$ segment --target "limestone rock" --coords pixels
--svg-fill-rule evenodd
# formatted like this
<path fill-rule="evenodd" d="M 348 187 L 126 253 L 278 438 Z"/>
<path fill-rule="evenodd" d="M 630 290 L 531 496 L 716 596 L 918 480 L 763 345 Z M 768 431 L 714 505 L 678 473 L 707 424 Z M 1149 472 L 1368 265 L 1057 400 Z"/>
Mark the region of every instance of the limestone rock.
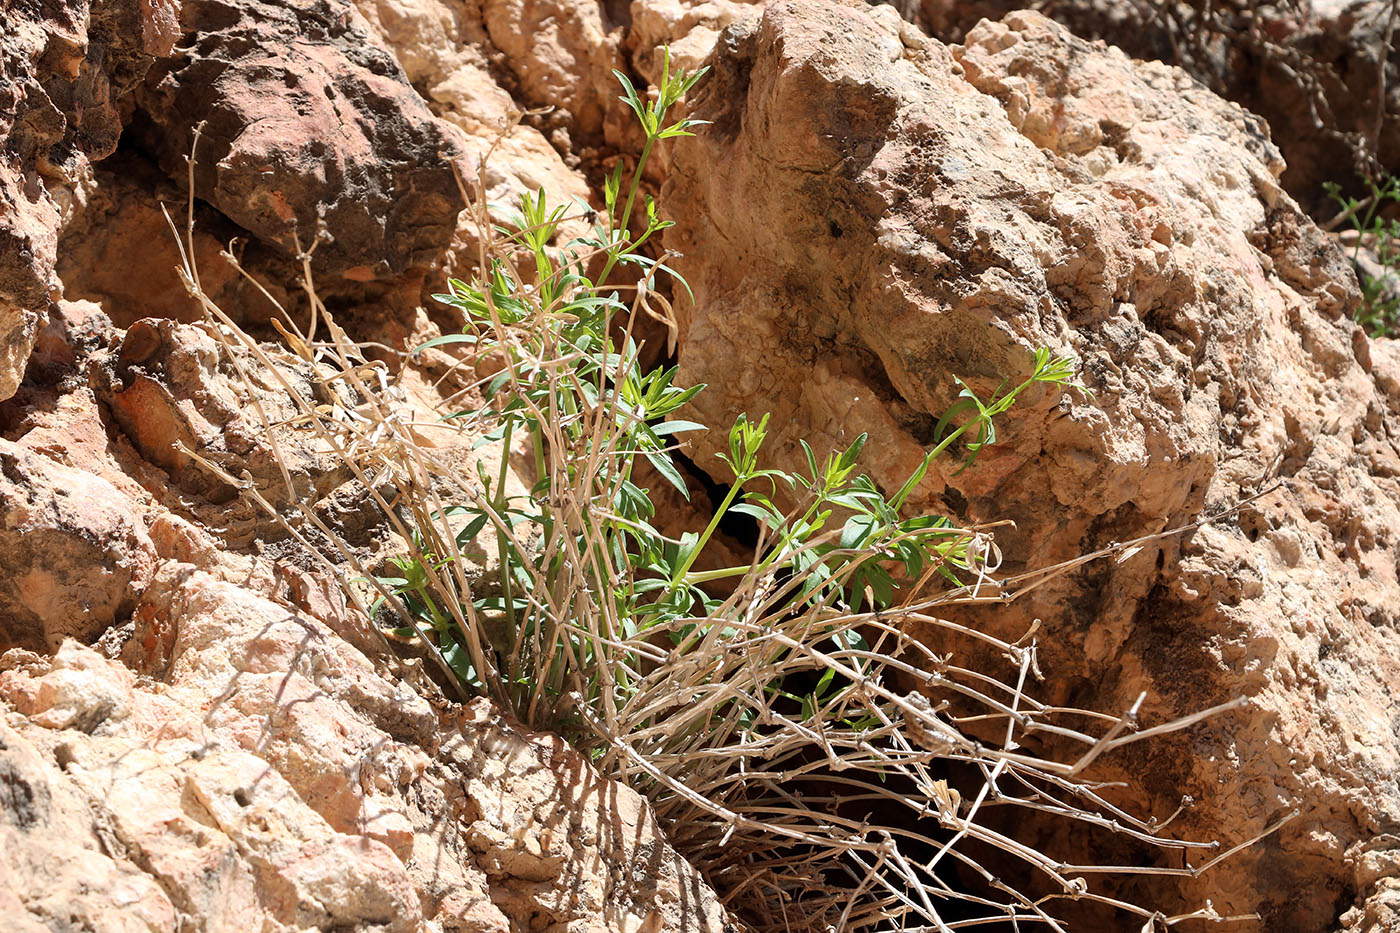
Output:
<path fill-rule="evenodd" d="M 109 409 L 115 422 L 149 462 L 161 468 L 184 490 L 221 504 L 234 498 L 236 489 L 176 445 L 180 445 L 241 481 L 246 473 L 272 504 L 286 504 L 293 495 L 319 499 L 349 479 L 348 471 L 313 433 L 288 427 L 302 413 L 292 396 L 347 406 L 354 402 L 349 396 L 330 396 L 320 389 L 312 366 L 283 352 L 272 351 L 279 367 L 275 375 L 264 368 L 245 347 L 227 348 L 205 328 L 152 318 L 133 323 L 117 346 L 95 355 L 90 369 L 97 396 Z M 294 489 L 288 489 L 272 448 L 278 443 Z M 269 438 L 262 418 L 274 427 L 275 437 Z"/>
<path fill-rule="evenodd" d="M 240 226 L 292 256 L 315 245 L 316 267 L 329 277 L 363 281 L 394 276 L 431 259 L 448 244 L 462 203 L 450 166 L 457 153 L 453 139 L 409 85 L 394 58 L 370 40 L 352 7 L 338 0 L 301 0 L 292 4 L 196 0 L 183 7 L 182 27 L 192 36 L 187 51 L 154 69 L 140 98 L 148 144 L 172 179 L 184 180 L 195 126 L 204 123 L 195 178 L 197 193 Z"/>
<path fill-rule="evenodd" d="M 117 100 L 140 80 L 155 56 L 167 53 L 176 38 L 174 23 L 179 0 L 67 0 L 43 5 L 6 4 L 0 11 L 0 400 L 11 397 L 23 375 L 25 363 L 50 302 L 59 297 L 60 287 L 54 273 L 58 232 L 69 216 L 90 163 L 112 153 L 121 129 Z"/>
<path fill-rule="evenodd" d="M 1181 890 L 1182 904 L 1263 915 L 1265 929 L 1328 930 L 1340 903 L 1364 903 L 1371 889 L 1342 853 L 1398 825 L 1400 808 L 1395 667 L 1400 507 L 1400 402 L 1388 343 L 1370 345 L 1349 318 L 1358 294 L 1344 258 L 1279 186 L 1283 164 L 1261 121 L 1166 65 L 1134 63 L 1120 52 L 1083 41 L 1036 13 L 1019 13 L 972 28 L 962 49 L 927 40 L 891 12 L 816 3 L 772 3 L 755 24 L 737 23 L 718 39 L 714 75 L 695 94 L 693 115 L 713 121 L 691 146 L 679 147 L 662 204 L 677 225 L 666 237 L 695 296 L 682 307 L 681 379 L 710 385 L 696 400 L 700 421 L 720 428 L 697 442 L 696 462 L 728 481 L 714 455 L 738 412 L 774 414 L 767 457 L 790 470 L 803 464 L 799 437 L 825 450 L 870 433 L 865 467 L 884 488 L 895 489 L 933 443 L 935 423 L 956 396 L 955 374 L 983 394 L 1024 377 L 1033 347 L 1073 355 L 1092 394 L 1029 391 L 1002 424 L 1000 441 L 963 474 L 952 459 L 931 471 L 913 505 L 968 521 L 1015 520 L 1016 529 L 998 534 L 1007 572 L 1047 566 L 1113 542 L 1179 525 L 1283 480 L 1285 485 L 1250 511 L 1118 563 L 1106 562 L 1053 582 L 1015 605 L 964 614 L 973 624 L 1016 638 L 1035 617 L 1058 702 L 1121 710 L 1146 690 L 1156 722 L 1244 694 L 1251 708 L 1105 764 L 1108 773 L 1146 790 L 1151 813 L 1171 813 L 1183 793 L 1197 801 L 1178 827 L 1188 836 L 1240 842 L 1297 807 L 1299 819 Z"/>
<path fill-rule="evenodd" d="M 14 777 L 0 782 L 0 873 L 21 910 L 5 916 L 51 925 L 56 917 L 84 918 L 97 929 L 174 930 L 177 910 L 187 930 L 346 928 L 396 931 L 631 930 L 719 933 L 733 928 L 697 873 L 665 844 L 643 800 L 630 790 L 599 779 L 585 760 L 556 739 L 517 731 L 484 702 L 439 711 L 403 684 L 393 682 L 318 619 L 187 565 L 165 563 L 138 608 L 122 654 L 124 665 L 70 641 L 48 658 L 15 649 L 0 660 L 0 774 Z"/>
<path fill-rule="evenodd" d="M 1289 165 L 1281 180 L 1303 206 L 1330 217 L 1338 208 L 1323 195 L 1323 182 L 1334 181 L 1354 190 L 1358 174 L 1394 173 L 1400 166 L 1400 72 L 1387 45 L 1396 26 L 1388 0 L 1300 0 L 1284 4 L 1247 3 L 1224 6 L 1198 0 L 1153 0 L 1147 3 L 1120 3 L 1113 0 L 975 0 L 911 0 L 908 18 L 945 42 L 959 42 L 982 19 L 998 20 L 1016 9 L 1038 9 L 1086 39 L 1102 39 L 1135 57 L 1181 65 L 1204 84 L 1266 119 Z"/>
<path fill-rule="evenodd" d="M 62 464 L 7 440 L 0 439 L 0 650 L 12 647 L 53 650 L 67 637 L 90 640 L 132 611 L 142 588 L 151 578 L 155 561 L 154 549 L 130 501 L 105 480 Z"/>

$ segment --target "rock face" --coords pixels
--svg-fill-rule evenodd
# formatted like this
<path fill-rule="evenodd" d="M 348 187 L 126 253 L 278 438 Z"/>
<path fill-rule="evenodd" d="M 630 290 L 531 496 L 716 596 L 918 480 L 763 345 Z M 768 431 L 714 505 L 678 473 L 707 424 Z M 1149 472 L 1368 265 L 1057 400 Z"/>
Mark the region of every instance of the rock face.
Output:
<path fill-rule="evenodd" d="M 1117 3 L 1110 0 L 976 0 L 913 0 L 908 18 L 945 41 L 959 41 L 983 18 L 996 20 L 1019 8 L 1042 11 L 1083 38 L 1102 38 L 1136 57 L 1181 65 L 1203 83 L 1267 119 L 1288 163 L 1282 182 L 1298 201 L 1321 212 L 1337 210 L 1324 196 L 1322 183 L 1333 180 L 1351 189 L 1358 174 L 1395 173 L 1400 166 L 1400 72 L 1389 49 L 1400 28 L 1388 0 L 1302 0 L 1286 4 L 1216 4 L 1199 0 L 1152 0 L 1146 3 Z"/>
<path fill-rule="evenodd" d="M 88 473 L 70 468 L 0 438 L 0 650 L 15 646 L 39 650 L 54 650 L 68 637 L 91 641 L 134 608 L 134 596 L 150 581 L 156 553 L 130 501 L 108 482 Z"/>
<path fill-rule="evenodd" d="M 296 609 L 187 564 L 169 562 L 144 595 L 121 664 L 69 640 L 50 658 L 15 649 L 0 659 L 0 860 L 7 929 L 228 930 L 380 929 L 385 931 L 644 930 L 723 932 L 725 915 L 698 875 L 665 844 L 643 801 L 628 789 L 598 779 L 584 760 L 555 739 L 516 732 L 480 702 L 442 717 L 417 694 L 386 679 L 330 625 Z"/>
<path fill-rule="evenodd" d="M 278 379 L 225 349 L 183 290 L 162 204 L 183 206 L 192 129 L 201 123 L 194 248 L 205 290 L 254 331 L 272 314 L 265 295 L 217 256 L 229 245 L 293 313 L 300 238 L 337 315 L 373 358 L 389 359 L 453 325 L 417 305 L 477 261 L 475 231 L 462 217 L 452 161 L 501 201 L 544 187 L 552 204 L 600 199 L 591 185 L 638 143 L 610 70 L 658 79 L 663 43 L 680 66 L 715 65 L 690 104 L 712 126 L 656 153 L 648 186 L 670 175 L 661 205 L 678 224 L 665 235 L 693 289 L 678 355 L 684 378 L 710 383 L 691 416 L 724 429 L 739 411 L 775 414 L 767 456 L 795 468 L 801 439 L 827 449 L 869 432 L 865 467 L 888 488 L 919 462 L 962 377 L 983 393 L 1022 375 L 1035 346 L 1075 355 L 1090 394 L 1028 391 L 971 471 L 938 463 L 911 504 L 969 521 L 1015 519 L 999 538 L 1010 573 L 1187 521 L 1284 480 L 1252 510 L 1052 582 L 1011 606 L 964 612 L 967 622 L 1013 637 L 1040 618 L 1046 700 L 1113 711 L 1146 692 L 1145 725 L 1245 695 L 1249 708 L 1103 760 L 1100 778 L 1129 782 L 1122 805 L 1164 818 L 1189 793 L 1197 802 L 1173 827 L 1184 836 L 1240 843 L 1296 808 L 1295 821 L 1194 881 L 1119 880 L 1120 895 L 1176 914 L 1212 901 L 1222 914 L 1260 912 L 1266 930 L 1400 929 L 1400 683 L 1392 660 L 1400 651 L 1400 349 L 1365 339 L 1347 319 L 1358 297 L 1347 263 L 1282 189 L 1280 148 L 1298 155 L 1289 186 L 1350 170 L 1312 130 L 1290 77 L 1226 54 L 1198 73 L 1272 117 L 1276 130 L 1164 64 L 1138 64 L 1032 14 L 928 0 L 897 5 L 962 45 L 932 42 L 888 6 L 725 0 L 287 0 L 64 0 L 0 8 L 0 913 L 5 929 L 686 932 L 735 930 L 699 873 L 668 847 L 646 804 L 551 737 L 520 732 L 483 701 L 454 705 L 343 601 L 335 578 L 175 445 L 176 441 L 284 506 L 298 498 L 366 554 L 383 543 L 364 493 L 298 420 L 288 389 L 353 416 L 358 397 L 322 383 L 305 354 L 269 350 Z M 1323 91 L 1345 131 L 1366 132 L 1376 104 L 1368 60 L 1386 3 L 1314 3 L 1268 21 L 1268 41 L 1315 59 L 1357 62 Z M 1057 1 L 1054 14 L 1146 54 L 1166 55 L 1137 5 Z M 1061 838 L 1032 821 L 1013 828 L 1070 859 L 1151 860 L 1113 838 Z M 404 373 L 405 396 L 422 395 L 459 361 L 436 350 Z M 707 469 L 723 434 L 693 452 Z M 1384 113 L 1382 153 L 1400 151 Z M 289 452 L 288 491 L 271 443 Z"/>
<path fill-rule="evenodd" d="M 1180 826 L 1184 835 L 1241 842 L 1296 807 L 1300 818 L 1179 892 L 1194 907 L 1209 898 L 1222 913 L 1261 913 L 1264 929 L 1322 930 L 1361 923 L 1383 895 L 1377 870 L 1400 824 L 1397 680 L 1391 660 L 1397 647 L 1400 399 L 1390 344 L 1370 345 L 1348 317 L 1358 298 L 1344 259 L 1279 186 L 1283 164 L 1262 122 L 1163 64 L 1137 64 L 1029 12 L 977 25 L 960 48 L 929 41 L 888 9 L 782 2 L 720 36 L 712 76 L 695 97 L 693 115 L 712 121 L 693 146 L 678 148 L 662 204 L 677 224 L 666 236 L 695 295 L 682 306 L 681 379 L 707 383 L 696 420 L 723 428 L 740 412 L 774 414 L 768 457 L 792 470 L 804 462 L 797 440 L 827 449 L 869 432 L 866 467 L 886 489 L 896 488 L 923 455 L 961 377 L 984 394 L 1025 376 L 1033 347 L 1075 355 L 1090 394 L 1030 391 L 1006 419 L 1001 441 L 961 475 L 949 460 L 915 492 L 916 506 L 973 521 L 1014 519 L 1017 529 L 998 535 L 1008 571 L 1047 566 L 1116 541 L 1173 527 L 1283 481 L 1256 509 L 1117 563 L 1104 563 L 1045 585 L 1030 600 L 967 617 L 1012 639 L 1035 617 L 1061 702 L 1123 709 L 1146 690 L 1157 722 L 1242 695 L 1251 707 L 1107 766 L 1148 791 L 1148 812 L 1170 814 L 1183 793 L 1197 801 Z M 700 440 L 696 459 L 722 482 L 722 429 Z M 1163 897 L 1160 886 L 1124 883 L 1126 896 Z"/>
<path fill-rule="evenodd" d="M 392 55 L 369 41 L 348 4 L 330 0 L 267 4 L 199 0 L 185 5 L 182 27 L 194 36 L 185 55 L 165 60 L 149 77 L 139 103 L 150 124 L 144 138 L 171 176 L 183 177 L 196 125 L 204 124 L 195 191 L 241 227 L 292 255 L 315 244 L 322 224 L 329 239 L 316 247 L 317 266 L 327 274 L 362 281 L 395 275 L 438 254 L 449 242 L 462 203 L 450 167 L 457 150 L 451 136 L 412 89 Z"/>
<path fill-rule="evenodd" d="M 58 230 L 70 216 L 90 163 L 113 152 L 122 127 L 117 108 L 118 97 L 139 82 L 155 56 L 168 53 L 175 41 L 178 0 L 95 0 L 73 0 L 45 5 L 6 4 L 0 11 L 0 401 L 12 396 L 21 378 L 28 355 L 50 302 L 59 296 L 59 282 L 54 276 Z"/>

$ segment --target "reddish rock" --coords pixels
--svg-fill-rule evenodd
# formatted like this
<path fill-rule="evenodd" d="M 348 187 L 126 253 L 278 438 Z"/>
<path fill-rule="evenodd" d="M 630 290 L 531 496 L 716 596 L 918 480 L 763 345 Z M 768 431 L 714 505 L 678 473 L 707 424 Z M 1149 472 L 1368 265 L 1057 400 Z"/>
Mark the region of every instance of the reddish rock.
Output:
<path fill-rule="evenodd" d="M 197 158 L 196 192 L 258 239 L 292 255 L 315 244 L 321 227 L 329 237 L 315 246 L 316 266 L 324 275 L 358 282 L 395 275 L 435 257 L 449 243 L 462 205 L 451 164 L 458 152 L 454 139 L 410 86 L 392 56 L 372 42 L 349 5 L 338 0 L 301 0 L 281 4 L 254 0 L 196 0 L 183 7 L 182 28 L 187 34 L 185 51 L 154 69 L 140 98 L 139 134 L 177 184 L 184 180 L 195 126 L 204 126 Z"/>
<path fill-rule="evenodd" d="M 54 273 L 58 234 L 93 162 L 113 152 L 120 132 L 119 99 L 141 80 L 155 56 L 167 53 L 174 43 L 177 0 L 96 0 L 69 0 L 43 5 L 7 4 L 0 12 L 0 401 L 12 395 L 23 375 L 25 362 L 50 302 L 61 295 Z"/>
<path fill-rule="evenodd" d="M 291 427 L 301 413 L 292 396 L 245 348 L 234 351 L 252 382 L 245 382 L 225 347 L 204 328 L 165 320 L 143 320 L 133 324 L 117 347 L 95 356 L 91 369 L 94 390 L 115 421 L 145 459 L 164 470 L 181 488 L 218 504 L 234 499 L 236 489 L 176 446 L 182 445 L 240 480 L 246 472 L 271 503 L 286 504 L 294 494 L 318 499 L 350 478 L 347 471 L 312 432 Z M 302 399 L 317 399 L 320 391 L 312 367 L 288 354 L 274 350 L 280 375 Z M 288 490 L 261 417 L 274 426 L 295 490 Z"/>
<path fill-rule="evenodd" d="M 0 438 L 0 650 L 16 647 L 53 651 L 67 637 L 90 641 L 130 614 L 153 571 L 156 553 L 131 502 L 107 481 L 56 462 L 11 442 Z"/>
<path fill-rule="evenodd" d="M 183 242 L 176 239 L 166 212 L 177 219 L 185 212 L 186 194 L 146 161 L 121 152 L 94 171 L 95 188 L 88 193 L 83 208 L 66 227 L 59 244 L 58 271 L 67 298 L 98 302 L 114 323 L 124 330 L 142 318 L 166 318 L 194 324 L 203 320 L 205 311 L 189 293 L 181 277 Z M 270 304 L 220 253 L 231 247 L 248 262 L 247 235 L 202 203 L 197 209 L 194 260 L 204 292 L 239 322 L 252 315 L 258 321 L 274 313 Z M 263 278 L 281 298 L 286 291 Z"/>

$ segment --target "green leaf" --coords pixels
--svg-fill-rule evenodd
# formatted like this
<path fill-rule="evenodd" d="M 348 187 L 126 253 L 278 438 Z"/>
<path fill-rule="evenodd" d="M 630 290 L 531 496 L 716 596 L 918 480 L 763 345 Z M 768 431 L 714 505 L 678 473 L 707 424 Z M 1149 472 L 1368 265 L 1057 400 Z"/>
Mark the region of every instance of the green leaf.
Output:
<path fill-rule="evenodd" d="M 667 482 L 679 491 L 689 502 L 690 494 L 687 485 L 672 461 L 669 455 L 663 452 L 646 452 L 645 457 Z"/>
<path fill-rule="evenodd" d="M 690 431 L 705 430 L 706 426 L 696 422 L 685 420 L 674 420 L 663 422 L 651 427 L 651 431 L 655 434 L 661 436 Z"/>
<path fill-rule="evenodd" d="M 851 550 L 860 548 L 867 542 L 875 527 L 875 519 L 870 515 L 859 514 L 848 519 L 843 527 L 839 547 L 843 550 Z"/>
<path fill-rule="evenodd" d="M 733 504 L 728 511 L 753 517 L 766 526 L 775 530 L 783 526 L 784 518 L 777 510 L 769 506 L 751 502 Z"/>

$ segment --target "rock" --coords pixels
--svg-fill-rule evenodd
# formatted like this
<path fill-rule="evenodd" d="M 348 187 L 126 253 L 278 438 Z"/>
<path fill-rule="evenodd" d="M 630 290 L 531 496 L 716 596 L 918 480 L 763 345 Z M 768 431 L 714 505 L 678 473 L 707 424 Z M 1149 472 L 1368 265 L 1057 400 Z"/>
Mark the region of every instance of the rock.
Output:
<path fill-rule="evenodd" d="M 22 740 L 47 752 L 41 776 L 58 792 L 79 797 L 86 805 L 88 825 L 102 827 L 104 845 L 140 867 L 129 884 L 167 891 L 176 908 L 202 929 L 243 930 L 250 919 L 259 918 L 271 929 L 375 925 L 398 932 L 417 929 L 418 902 L 403 866 L 386 846 L 363 836 L 338 833 L 300 799 L 283 777 L 258 756 L 215 741 L 200 720 L 197 691 L 176 691 L 167 696 L 133 688 L 136 679 L 120 665 L 69 642 L 47 666 L 41 662 L 0 675 L 0 701 L 29 717 Z M 55 683 L 67 685 L 74 669 L 125 692 L 127 707 L 120 718 L 107 715 L 96 728 L 77 730 L 49 704 L 53 695 L 100 710 L 89 694 L 53 689 Z M 87 882 L 85 866 L 52 877 L 48 888 L 58 897 L 74 895 Z M 44 917 L 35 907 L 36 880 L 26 878 L 17 891 L 31 914 Z M 173 918 L 163 926 L 150 928 L 175 929 Z"/>
<path fill-rule="evenodd" d="M 94 186 L 82 209 L 66 227 L 59 244 L 58 269 L 67 298 L 98 302 L 118 327 L 125 329 L 143 318 L 165 318 L 194 324 L 203 320 L 205 310 L 187 291 L 178 271 L 182 266 L 181 248 L 165 211 L 180 225 L 180 238 L 186 237 L 183 222 L 187 196 L 149 162 L 121 152 L 94 170 Z M 197 206 L 194 259 L 203 291 L 236 321 L 265 319 L 271 309 L 266 299 L 219 254 L 231 244 L 247 264 L 246 234 L 203 204 Z M 259 280 L 282 299 L 286 293 L 265 275 Z"/>
<path fill-rule="evenodd" d="M 203 124 L 195 177 L 197 194 L 256 237 L 293 257 L 315 245 L 316 269 L 328 278 L 360 282 L 392 277 L 434 258 L 449 243 L 462 203 L 450 164 L 457 155 L 454 139 L 413 90 L 393 57 L 371 41 L 351 6 L 338 0 L 299 0 L 293 3 L 194 0 L 183 7 L 182 28 L 190 35 L 185 53 L 163 61 L 150 75 L 140 98 L 142 136 L 174 181 L 184 182 L 195 127 Z M 329 239 L 316 243 L 322 226 Z"/>
<path fill-rule="evenodd" d="M 57 767 L 47 748 L 38 747 L 8 723 L 0 721 L 0 873 L 5 893 L 0 900 L 8 928 L 23 931 L 79 928 L 137 933 L 173 933 L 177 928 L 176 909 L 159 884 L 136 866 L 113 836 L 107 823 L 95 819 L 86 795 Z M 11 673 L 0 674 L 0 684 L 5 684 Z"/>
<path fill-rule="evenodd" d="M 479 174 L 490 201 L 515 204 L 522 194 L 544 190 L 549 204 L 590 203 L 591 191 L 581 172 L 570 165 L 537 125 L 516 121 L 529 102 L 517 102 L 497 80 L 501 65 L 499 53 L 493 50 L 481 8 L 439 0 L 359 0 L 357 7 L 380 42 L 396 56 L 414 87 L 422 89 L 437 115 L 457 129 L 458 146 L 467 154 L 460 160 L 468 179 Z M 479 257 L 477 221 L 470 211 L 462 213 L 451 248 L 446 250 L 424 289 L 423 302 L 432 308 L 431 294 L 439 291 L 448 276 L 469 277 Z M 584 233 L 584 227 L 575 221 L 565 224 L 563 238 Z M 567 130 L 560 139 L 567 151 Z M 553 122 L 561 127 L 567 124 L 556 117 Z"/>
<path fill-rule="evenodd" d="M 12 396 L 22 377 L 26 361 L 50 301 L 59 297 L 60 285 L 54 274 L 58 232 L 68 217 L 91 163 L 113 152 L 121 128 L 117 100 L 139 81 L 155 56 L 167 53 L 173 44 L 177 0 L 95 0 L 68 0 L 39 6 L 7 5 L 0 13 L 0 401 Z"/>
<path fill-rule="evenodd" d="M 51 307 L 48 322 L 37 336 L 28 366 L 27 380 L 34 385 L 72 390 L 85 381 L 85 367 L 92 354 L 110 344 L 114 334 L 112 323 L 99 305 L 90 301 L 60 300 Z M 20 398 L 17 404 L 23 404 L 26 399 Z"/>
<path fill-rule="evenodd" d="M 1085 38 L 1105 40 L 1135 57 L 1180 65 L 1209 87 L 1266 119 L 1289 165 L 1281 180 L 1291 195 L 1319 216 L 1332 216 L 1339 208 L 1324 196 L 1322 184 L 1330 180 L 1356 190 L 1357 176 L 1400 170 L 1400 73 L 1389 55 L 1392 5 L 1386 0 L 1310 0 L 1280 5 L 1251 3 L 1228 7 L 1193 1 L 1159 0 L 1141 4 L 1095 0 L 1043 3 L 1014 0 L 980 0 L 970 3 L 948 0 L 915 1 L 912 20 L 943 41 L 958 42 L 983 18 L 996 20 L 1019 8 L 1037 8 Z"/>
<path fill-rule="evenodd" d="M 327 395 L 311 365 L 277 349 L 267 359 L 279 367 L 274 376 L 245 347 L 227 348 L 205 328 L 162 319 L 139 320 L 127 330 L 119 346 L 95 355 L 90 369 L 96 396 L 108 407 L 116 423 L 147 460 L 164 470 L 181 489 L 216 503 L 230 502 L 237 492 L 233 486 L 177 447 L 177 443 L 239 480 L 246 474 L 271 503 L 285 506 L 293 496 L 318 500 L 351 478 L 348 471 L 313 432 L 292 427 L 302 412 L 293 398 L 346 405 L 351 397 Z M 294 489 L 288 489 L 272 447 L 277 443 Z M 275 427 L 271 439 L 262 419 Z"/>
<path fill-rule="evenodd" d="M 316 619 L 184 564 L 166 563 L 146 592 L 120 663 L 69 641 L 51 658 L 16 650 L 0 658 L 0 772 L 20 775 L 0 784 L 0 868 L 25 917 L 49 924 L 61 904 L 96 929 L 174 929 L 177 910 L 186 930 L 297 929 L 632 930 L 717 933 L 733 928 L 697 873 L 666 846 L 646 805 L 634 792 L 598 778 L 585 759 L 556 739 L 519 732 L 480 701 L 439 714 L 420 695 L 382 675 L 377 665 Z M 132 905 L 119 925 L 95 912 L 111 903 Z"/>
<path fill-rule="evenodd" d="M 984 394 L 1024 377 L 1033 347 L 1074 355 L 1091 394 L 1029 390 L 997 429 L 1001 440 L 961 475 L 954 460 L 934 466 L 911 505 L 971 522 L 1014 519 L 1016 530 L 998 534 L 1007 573 L 1048 566 L 1114 542 L 1180 525 L 1285 479 L 1285 486 L 1248 511 L 1119 563 L 1103 562 L 1046 584 L 1023 602 L 958 616 L 1013 640 L 1037 617 L 1050 703 L 1124 710 L 1145 690 L 1153 723 L 1244 695 L 1250 708 L 1103 763 L 1106 779 L 1132 780 L 1150 813 L 1171 813 L 1184 793 L 1197 803 L 1174 827 L 1187 837 L 1242 842 L 1297 807 L 1303 816 L 1153 907 L 1213 903 L 1224 914 L 1260 912 L 1266 929 L 1324 930 L 1371 889 L 1341 854 L 1400 822 L 1400 745 L 1390 725 L 1399 713 L 1394 665 L 1400 516 L 1400 393 L 1387 343 L 1370 345 L 1349 318 L 1359 298 L 1345 259 L 1279 186 L 1283 163 L 1260 120 L 1202 89 L 1181 71 L 1082 41 L 1038 14 L 1019 13 L 972 28 L 962 49 L 926 40 L 890 12 L 780 1 L 720 36 L 712 76 L 693 93 L 693 116 L 713 121 L 690 146 L 677 147 L 662 206 L 677 225 L 665 237 L 695 295 L 682 305 L 681 381 L 710 385 L 696 400 L 697 420 L 718 428 L 696 442 L 695 459 L 722 483 L 730 478 L 714 458 L 736 414 L 773 414 L 767 459 L 797 470 L 802 437 L 821 452 L 870 433 L 864 466 L 885 489 L 895 489 L 932 444 L 935 423 L 956 396 L 955 374 Z M 1072 857 L 1143 858 L 1086 843 Z M 1040 837 L 1050 845 L 1072 845 L 1049 825 Z"/>
<path fill-rule="evenodd" d="M 664 930 L 731 931 L 725 913 L 697 872 L 668 846 L 644 799 L 630 789 L 598 777 L 582 756 L 556 737 L 531 734 L 512 727 L 483 700 L 475 700 L 464 711 L 461 736 L 447 739 L 442 752 L 462 784 L 449 796 L 473 816 L 462 838 L 491 882 L 494 904 L 516 923 L 523 917 L 542 917 L 550 929 L 565 930 L 570 917 L 586 918 L 578 930 Z M 563 887 L 554 882 L 560 877 L 574 879 Z"/>
<path fill-rule="evenodd" d="M 503 53 L 525 97 L 534 106 L 559 107 L 558 120 L 581 138 L 600 135 L 619 89 L 612 71 L 623 66 L 620 51 L 624 22 L 615 17 L 608 4 L 594 0 L 563 2 L 556 0 L 485 0 L 482 5 L 482 17 L 492 44 Z M 625 131 L 625 124 L 620 123 L 614 132 Z"/>
<path fill-rule="evenodd" d="M 154 549 L 128 499 L 103 479 L 56 462 L 12 442 L 0 438 L 0 650 L 16 647 L 53 651 L 68 636 L 89 642 L 133 610 L 141 590 L 151 579 L 155 561 Z"/>
<path fill-rule="evenodd" d="M 637 0 L 632 7 L 632 22 L 628 31 L 627 44 L 633 52 L 632 65 L 653 87 L 659 83 L 664 60 L 661 49 L 668 48 L 673 70 L 677 68 L 693 73 L 704 65 L 723 30 L 739 21 L 756 21 L 762 12 L 762 4 L 745 0 L 708 0 L 698 3 L 690 3 L 683 0 Z"/>

